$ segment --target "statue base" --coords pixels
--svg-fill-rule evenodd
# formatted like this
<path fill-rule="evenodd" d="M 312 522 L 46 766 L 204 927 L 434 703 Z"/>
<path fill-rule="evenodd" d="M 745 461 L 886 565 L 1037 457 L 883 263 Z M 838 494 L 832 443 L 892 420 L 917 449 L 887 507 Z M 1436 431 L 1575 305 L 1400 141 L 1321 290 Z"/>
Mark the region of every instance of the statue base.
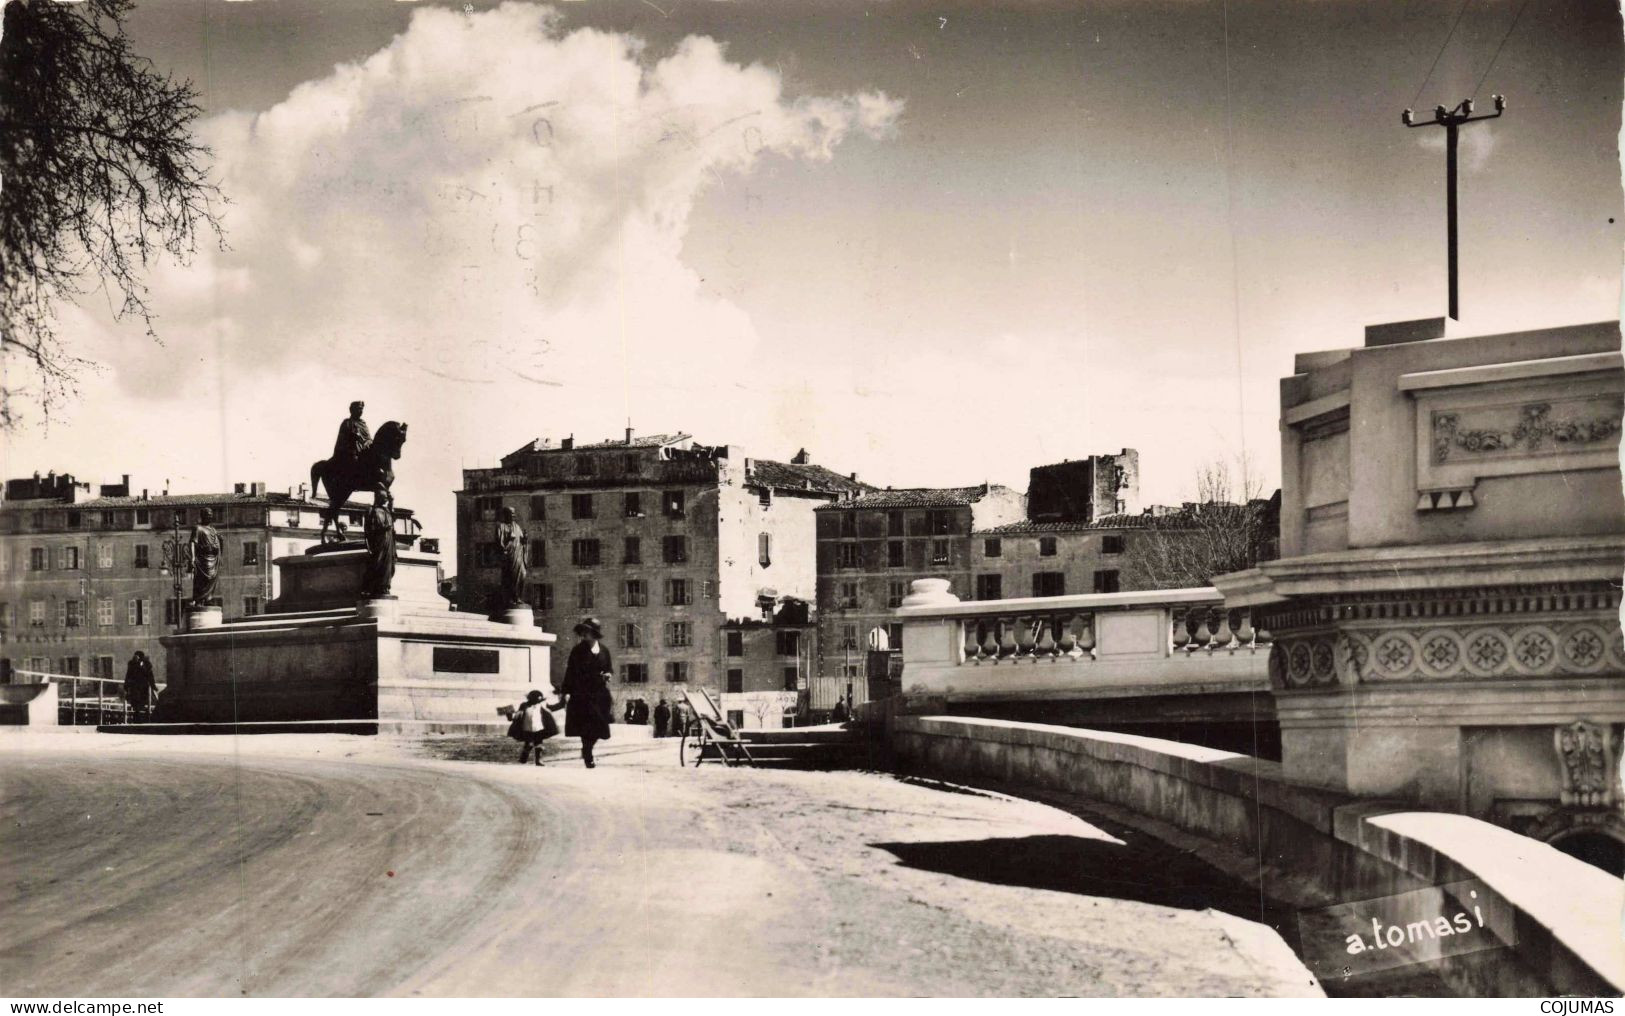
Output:
<path fill-rule="evenodd" d="M 529 690 L 547 687 L 554 636 L 535 626 L 492 622 L 479 615 L 455 612 L 438 592 L 438 558 L 421 552 L 401 551 L 391 596 L 362 599 L 360 592 L 366 563 L 364 550 L 344 547 L 277 559 L 282 594 L 271 603 L 271 612 L 222 623 L 218 609 L 207 628 L 189 623 L 186 633 L 163 637 L 168 683 L 160 706 L 164 722 L 265 723 L 328 721 L 379 721 L 379 726 L 507 730 L 495 709 L 521 701 Z"/>
<path fill-rule="evenodd" d="M 186 631 L 193 631 L 217 628 L 221 627 L 223 623 L 223 609 L 216 606 L 209 606 L 203 607 L 189 606 L 186 613 Z"/>
<path fill-rule="evenodd" d="M 535 627 L 534 611 L 530 607 L 526 606 L 501 611 L 493 620 L 513 626 L 522 628 Z"/>

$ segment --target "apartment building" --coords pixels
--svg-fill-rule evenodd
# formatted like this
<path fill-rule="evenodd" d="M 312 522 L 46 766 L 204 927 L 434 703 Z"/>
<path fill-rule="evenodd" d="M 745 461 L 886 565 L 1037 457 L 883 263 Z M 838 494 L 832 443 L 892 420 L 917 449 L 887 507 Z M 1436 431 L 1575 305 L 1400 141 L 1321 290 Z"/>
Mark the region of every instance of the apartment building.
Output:
<path fill-rule="evenodd" d="M 750 458 L 738 446 L 698 444 L 687 434 L 639 436 L 628 430 L 624 438 L 588 444 L 537 439 L 503 457 L 497 467 L 465 470 L 463 489 L 457 492 L 459 609 L 486 613 L 500 573 L 494 529 L 502 507 L 513 507 L 528 536 L 528 597 L 541 625 L 560 635 L 560 650 L 554 653 L 552 680 L 561 682 L 574 622 L 586 614 L 599 618 L 617 669 L 612 691 L 618 716 L 629 699 L 677 698 L 684 687 L 704 687 L 717 697 L 726 686 L 723 627 L 729 619 L 755 616 L 787 596 L 811 601 L 817 585 L 814 547 L 814 509 L 871 489 L 856 479 L 813 464 L 804 450 L 787 462 Z"/>

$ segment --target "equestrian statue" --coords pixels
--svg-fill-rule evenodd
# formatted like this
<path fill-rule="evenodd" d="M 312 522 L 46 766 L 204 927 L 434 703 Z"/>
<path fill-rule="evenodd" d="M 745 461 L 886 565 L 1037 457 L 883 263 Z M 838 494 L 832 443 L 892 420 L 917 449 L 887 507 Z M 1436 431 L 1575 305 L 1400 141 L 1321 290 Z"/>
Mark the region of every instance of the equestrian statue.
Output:
<path fill-rule="evenodd" d="M 374 439 L 361 416 L 364 406 L 360 401 L 350 405 L 350 417 L 341 423 L 332 458 L 312 463 L 310 475 L 312 497 L 323 487 L 327 493 L 327 506 L 321 511 L 322 521 L 321 538 L 323 543 L 342 542 L 346 533 L 342 510 L 353 494 L 359 491 L 372 491 L 375 506 L 393 510 L 391 488 L 394 479 L 393 461 L 400 458 L 407 435 L 407 424 L 394 421 L 383 423 Z"/>

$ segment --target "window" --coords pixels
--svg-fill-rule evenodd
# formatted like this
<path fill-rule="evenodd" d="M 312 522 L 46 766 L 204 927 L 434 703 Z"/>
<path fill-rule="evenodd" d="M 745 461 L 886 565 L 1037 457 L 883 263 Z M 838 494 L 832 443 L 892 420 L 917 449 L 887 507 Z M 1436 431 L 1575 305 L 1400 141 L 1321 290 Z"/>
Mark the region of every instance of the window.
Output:
<path fill-rule="evenodd" d="M 841 582 L 839 586 L 839 606 L 843 609 L 857 609 L 859 598 L 859 586 L 857 582 Z"/>
<path fill-rule="evenodd" d="M 243 600 L 243 616 L 254 616 L 260 614 L 260 598 L 257 596 L 246 596 Z"/>
<path fill-rule="evenodd" d="M 895 608 L 900 607 L 904 598 L 907 594 L 906 582 L 894 580 L 888 583 L 888 591 L 887 604 L 888 608 Z"/>
<path fill-rule="evenodd" d="M 484 568 L 496 568 L 500 566 L 501 560 L 501 551 L 497 544 L 490 542 L 483 542 L 476 545 L 476 550 L 478 566 Z"/>
<path fill-rule="evenodd" d="M 666 663 L 665 670 L 666 681 L 670 683 L 682 683 L 688 681 L 688 663 L 683 661 L 670 661 Z"/>
<path fill-rule="evenodd" d="M 97 565 L 99 569 L 108 570 L 114 567 L 114 548 L 111 542 L 104 541 L 97 546 Z"/>
<path fill-rule="evenodd" d="M 840 631 L 840 639 L 839 650 L 855 650 L 859 648 L 858 624 L 842 624 Z"/>
<path fill-rule="evenodd" d="M 980 600 L 995 600 L 1002 599 L 1002 576 L 998 574 L 981 574 L 976 576 L 976 590 L 975 599 Z"/>
<path fill-rule="evenodd" d="M 150 601 L 142 598 L 133 598 L 128 601 L 128 624 L 135 626 L 144 626 L 150 623 Z"/>
<path fill-rule="evenodd" d="M 151 514 L 149 509 L 135 509 L 135 526 L 138 528 L 146 528 L 151 526 Z"/>
<path fill-rule="evenodd" d="M 596 539 L 577 539 L 572 541 L 572 564 L 577 567 L 596 567 L 600 562 L 600 541 Z"/>
<path fill-rule="evenodd" d="M 575 474 L 578 476 L 592 476 L 594 473 L 594 462 L 593 457 L 582 455 L 575 458 Z"/>
<path fill-rule="evenodd" d="M 771 534 L 764 532 L 758 535 L 758 560 L 761 567 L 766 568 L 771 566 Z"/>
<path fill-rule="evenodd" d="M 949 563 L 951 555 L 949 539 L 932 539 L 931 546 L 931 559 L 933 564 L 944 564 Z"/>
<path fill-rule="evenodd" d="M 895 652 L 900 651 L 903 647 L 903 624 L 900 622 L 890 622 L 887 626 L 889 649 Z"/>
<path fill-rule="evenodd" d="M 689 622 L 683 621 L 674 621 L 665 623 L 665 646 L 675 648 L 686 648 L 692 645 L 691 627 Z"/>
<path fill-rule="evenodd" d="M 243 544 L 243 565 L 248 566 L 254 566 L 259 564 L 260 560 L 260 544 L 256 541 L 248 541 Z"/>
<path fill-rule="evenodd" d="M 848 543 L 842 543 L 837 546 L 837 568 L 857 568 L 859 563 L 858 556 L 858 548 L 856 544 Z"/>
<path fill-rule="evenodd" d="M 662 538 L 662 551 L 663 561 L 668 564 L 687 563 L 688 555 L 686 537 L 681 535 L 669 535 Z"/>
<path fill-rule="evenodd" d="M 640 538 L 635 536 L 624 537 L 623 554 L 623 564 L 641 564 L 641 547 Z"/>
<path fill-rule="evenodd" d="M 743 692 L 743 669 L 729 669 L 726 673 L 726 692 L 735 694 Z"/>
<path fill-rule="evenodd" d="M 628 663 L 622 665 L 622 681 L 627 684 L 648 684 L 648 672 L 647 665 L 643 663 Z"/>
<path fill-rule="evenodd" d="M 1102 539 L 1102 554 L 1122 554 L 1124 551 L 1124 537 L 1118 533 L 1113 535 L 1105 535 Z"/>
<path fill-rule="evenodd" d="M 110 511 L 101 512 L 102 529 L 111 529 L 116 528 L 116 516 L 114 512 Z"/>
<path fill-rule="evenodd" d="M 75 529 L 80 528 L 81 524 L 81 513 L 77 511 L 70 511 L 66 513 L 66 523 L 68 528 Z"/>
<path fill-rule="evenodd" d="M 793 666 L 788 666 L 783 668 L 783 691 L 796 691 L 799 686 L 799 677 L 798 668 Z"/>
<path fill-rule="evenodd" d="M 647 606 L 648 596 L 646 584 L 642 579 L 628 579 L 623 583 L 622 598 L 621 602 L 623 606 Z"/>
<path fill-rule="evenodd" d="M 626 492 L 623 499 L 623 511 L 626 518 L 641 518 L 644 514 L 641 503 L 641 494 L 637 492 Z"/>
<path fill-rule="evenodd" d="M 1000 538 L 994 537 L 984 539 L 983 553 L 985 557 L 994 558 L 1002 556 L 1002 542 Z"/>
<path fill-rule="evenodd" d="M 97 621 L 100 626 L 111 626 L 115 624 L 115 601 L 111 598 L 102 598 L 97 601 Z"/>
<path fill-rule="evenodd" d="M 951 535 L 954 531 L 954 512 L 946 510 L 932 510 L 929 517 L 930 531 L 933 535 Z"/>
<path fill-rule="evenodd" d="M 533 521 L 538 521 L 545 520 L 546 516 L 546 499 L 544 495 L 532 495 L 529 500 L 529 518 Z"/>
<path fill-rule="evenodd" d="M 1051 536 L 1047 536 L 1039 538 L 1039 552 L 1040 556 L 1055 556 L 1057 552 L 1057 541 L 1055 537 Z"/>
<path fill-rule="evenodd" d="M 729 631 L 725 633 L 726 639 L 726 654 L 730 657 L 740 657 L 744 656 L 743 635 L 742 631 Z"/>
<path fill-rule="evenodd" d="M 32 600 L 29 605 L 29 627 L 44 627 L 46 622 L 46 602 L 42 600 Z"/>
<path fill-rule="evenodd" d="M 93 676 L 106 680 L 113 680 L 114 656 L 104 654 L 96 656 L 93 661 Z"/>
<path fill-rule="evenodd" d="M 799 654 L 800 632 L 793 630 L 780 630 L 775 633 L 775 650 L 777 656 L 795 656 Z"/>
<path fill-rule="evenodd" d="M 840 535 L 843 537 L 855 537 L 857 534 L 857 520 L 855 512 L 850 510 L 842 512 L 840 520 Z"/>
<path fill-rule="evenodd" d="M 528 556 L 528 567 L 541 568 L 546 566 L 547 562 L 545 540 L 536 539 L 529 541 Z"/>
<path fill-rule="evenodd" d="M 620 643 L 621 647 L 627 649 L 638 649 L 642 647 L 643 641 L 641 627 L 635 623 L 625 622 L 619 625 Z"/>
<path fill-rule="evenodd" d="M 64 626 L 70 628 L 77 628 L 82 626 L 83 620 L 83 602 L 76 599 L 64 600 Z"/>
<path fill-rule="evenodd" d="M 136 545 L 134 549 L 134 567 L 144 569 L 150 567 L 149 558 L 149 545 Z"/>
<path fill-rule="evenodd" d="M 589 578 L 577 580 L 577 597 L 578 607 L 584 610 L 593 608 L 595 599 L 595 585 L 593 580 Z"/>
<path fill-rule="evenodd" d="M 630 474 L 636 474 L 639 470 L 639 459 L 637 455 L 633 454 L 627 454 L 623 456 L 622 463 L 623 472 Z"/>
<path fill-rule="evenodd" d="M 662 511 L 669 518 L 682 518 L 686 516 L 685 494 L 684 490 L 673 490 L 662 493 Z"/>
<path fill-rule="evenodd" d="M 671 605 L 684 606 L 692 603 L 692 589 L 689 580 L 682 578 L 671 578 L 666 581 L 666 604 Z"/>
<path fill-rule="evenodd" d="M 905 563 L 905 545 L 903 541 L 894 540 L 887 543 L 888 567 L 903 567 Z"/>
<path fill-rule="evenodd" d="M 889 536 L 905 536 L 905 514 L 900 511 L 892 511 L 887 513 L 887 531 Z"/>
<path fill-rule="evenodd" d="M 595 518 L 593 494 L 574 494 L 571 499 L 572 505 L 572 518 L 578 520 Z"/>
<path fill-rule="evenodd" d="M 1098 593 L 1115 593 L 1120 591 L 1119 570 L 1102 570 L 1094 572 L 1094 591 Z"/>
<path fill-rule="evenodd" d="M 80 658 L 77 656 L 65 656 L 61 658 L 60 673 L 64 675 L 73 676 L 80 676 Z"/>
<path fill-rule="evenodd" d="M 1033 574 L 1032 595 L 1040 597 L 1049 597 L 1065 595 L 1064 573 L 1059 572 L 1041 572 Z"/>
<path fill-rule="evenodd" d="M 171 627 L 177 626 L 179 622 L 179 605 L 177 601 L 171 598 L 167 598 L 164 602 L 165 608 L 165 625 Z"/>
<path fill-rule="evenodd" d="M 80 548 L 77 546 L 67 546 L 62 549 L 63 568 L 66 570 L 78 570 L 81 566 Z"/>
<path fill-rule="evenodd" d="M 551 610 L 553 606 L 553 588 L 551 583 L 539 583 L 532 586 L 532 604 L 535 609 L 543 611 Z"/>
<path fill-rule="evenodd" d="M 497 496 L 482 496 L 474 499 L 475 509 L 480 519 L 488 521 L 493 521 L 497 518 L 501 504 L 501 498 Z"/>
<path fill-rule="evenodd" d="M 48 570 L 48 556 L 46 548 L 38 547 L 31 547 L 29 554 L 29 571 L 41 571 Z"/>
<path fill-rule="evenodd" d="M 11 605 L 7 602 L 0 601 L 0 630 L 6 630 L 12 627 L 11 609 Z"/>

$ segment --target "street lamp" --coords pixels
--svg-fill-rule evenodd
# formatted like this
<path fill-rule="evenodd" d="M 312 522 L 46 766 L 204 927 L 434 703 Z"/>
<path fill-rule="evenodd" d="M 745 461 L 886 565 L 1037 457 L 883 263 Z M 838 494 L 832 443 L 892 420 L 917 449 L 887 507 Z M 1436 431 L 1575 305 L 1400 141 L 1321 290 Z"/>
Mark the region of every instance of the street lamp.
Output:
<path fill-rule="evenodd" d="M 189 542 L 182 540 L 179 516 L 175 515 L 171 521 L 171 536 L 162 544 L 163 564 L 163 571 L 172 577 L 173 598 L 175 605 L 175 625 L 177 634 L 183 629 L 182 591 L 183 587 L 183 575 L 190 572 L 192 566 Z"/>

